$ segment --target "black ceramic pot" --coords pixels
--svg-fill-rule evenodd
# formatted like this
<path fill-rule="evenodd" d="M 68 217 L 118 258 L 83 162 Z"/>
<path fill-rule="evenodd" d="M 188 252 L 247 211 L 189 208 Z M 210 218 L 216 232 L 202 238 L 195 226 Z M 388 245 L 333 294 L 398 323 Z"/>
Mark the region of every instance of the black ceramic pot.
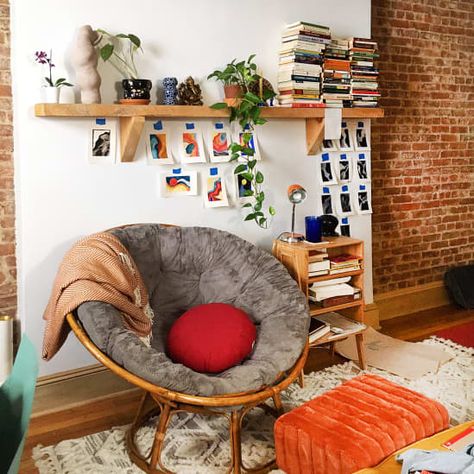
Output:
<path fill-rule="evenodd" d="M 143 79 L 122 79 L 123 95 L 123 99 L 135 99 L 150 100 L 150 91 L 153 83 L 149 80 Z"/>

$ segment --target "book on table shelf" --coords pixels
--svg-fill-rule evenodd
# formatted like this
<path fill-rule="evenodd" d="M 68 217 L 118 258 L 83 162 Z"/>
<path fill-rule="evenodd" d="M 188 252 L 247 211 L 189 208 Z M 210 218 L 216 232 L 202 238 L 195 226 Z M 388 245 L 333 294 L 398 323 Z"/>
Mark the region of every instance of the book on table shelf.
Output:
<path fill-rule="evenodd" d="M 343 254 L 339 255 L 330 257 L 330 274 L 335 274 L 354 271 L 361 269 L 360 260 L 361 262 L 361 257 L 353 255 L 347 254 Z"/>
<path fill-rule="evenodd" d="M 315 318 L 311 318 L 311 321 L 309 329 L 309 342 L 310 344 L 324 336 L 330 332 L 330 326 L 325 323 L 320 321 Z"/>
<path fill-rule="evenodd" d="M 340 283 L 318 287 L 309 286 L 308 293 L 312 300 L 316 302 L 320 302 L 326 299 L 335 297 L 340 296 L 350 296 L 355 294 L 360 290 L 352 286 L 347 283 Z"/>
<path fill-rule="evenodd" d="M 311 297 L 309 297 L 310 301 L 316 305 L 322 308 L 328 308 L 332 307 L 353 302 L 361 298 L 360 290 L 352 295 L 346 295 L 330 297 L 320 301 L 317 301 Z"/>
<path fill-rule="evenodd" d="M 328 325 L 330 328 L 330 334 L 328 337 L 328 341 L 360 332 L 366 328 L 366 325 L 348 318 L 336 312 L 330 312 L 318 316 L 313 318 Z"/>
<path fill-rule="evenodd" d="M 474 424 L 460 433 L 454 436 L 442 444 L 442 446 L 452 451 L 460 452 L 458 451 L 464 451 L 467 446 L 474 443 Z"/>
<path fill-rule="evenodd" d="M 314 262 L 310 262 L 308 265 L 308 273 L 310 277 L 313 276 L 328 274 L 329 273 L 330 265 L 330 261 L 327 259 L 322 259 L 322 260 Z"/>

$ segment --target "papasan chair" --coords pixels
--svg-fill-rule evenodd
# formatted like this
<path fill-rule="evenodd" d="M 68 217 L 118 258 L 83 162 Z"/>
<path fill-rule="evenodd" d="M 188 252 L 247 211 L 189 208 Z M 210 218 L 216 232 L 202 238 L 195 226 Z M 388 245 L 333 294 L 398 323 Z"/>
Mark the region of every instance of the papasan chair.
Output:
<path fill-rule="evenodd" d="M 241 457 L 241 420 L 253 407 L 260 406 L 275 416 L 282 413 L 281 392 L 300 376 L 308 353 L 308 337 L 309 315 L 306 299 L 286 270 L 272 255 L 229 233 L 211 228 L 169 226 L 158 224 L 138 224 L 109 230 L 121 241 L 135 261 L 149 292 L 150 303 L 154 311 L 151 348 L 144 345 L 134 333 L 124 327 L 120 313 L 111 305 L 96 301 L 84 303 L 73 313 L 68 314 L 67 319 L 74 333 L 86 348 L 103 364 L 115 373 L 145 391 L 137 415 L 126 436 L 127 449 L 132 461 L 146 473 L 171 473 L 161 462 L 161 452 L 170 416 L 179 411 L 226 416 L 230 423 L 231 461 L 229 472 L 268 472 L 275 464 L 273 460 L 257 468 L 249 468 L 243 465 Z M 257 340 L 251 356 L 240 364 L 218 374 L 198 373 L 181 364 L 173 363 L 165 351 L 166 336 L 173 322 L 190 307 L 211 302 L 227 303 L 242 309 L 251 317 L 257 328 Z M 136 446 L 135 437 L 137 430 L 153 416 L 158 415 L 154 440 L 147 457 L 142 455 Z M 264 402 L 273 399 L 273 406 Z"/>

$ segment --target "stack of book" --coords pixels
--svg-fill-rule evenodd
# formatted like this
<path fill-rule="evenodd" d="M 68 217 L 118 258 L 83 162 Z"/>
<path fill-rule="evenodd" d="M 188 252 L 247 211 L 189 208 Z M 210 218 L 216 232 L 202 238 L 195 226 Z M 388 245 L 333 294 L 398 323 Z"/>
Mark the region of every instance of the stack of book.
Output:
<path fill-rule="evenodd" d="M 330 257 L 330 265 L 329 274 L 335 274 L 349 272 L 359 270 L 361 269 L 360 263 L 361 257 L 356 256 L 348 254 L 343 254 L 339 255 Z"/>
<path fill-rule="evenodd" d="M 322 322 L 315 318 L 311 318 L 311 321 L 309 329 L 309 342 L 310 344 L 314 342 L 330 332 L 330 327 L 327 323 Z"/>
<path fill-rule="evenodd" d="M 330 29 L 327 27 L 301 21 L 287 26 L 283 34 L 279 65 L 278 85 L 280 105 L 290 107 L 320 107 L 324 106 L 321 99 L 321 79 L 324 47 L 330 42 Z"/>
<path fill-rule="evenodd" d="M 345 282 L 343 283 L 335 283 L 331 280 L 315 283 L 309 287 L 308 292 L 309 300 L 322 307 L 328 307 L 348 303 L 361 298 L 361 293 L 360 289 L 352 286 Z"/>
<path fill-rule="evenodd" d="M 323 69 L 322 96 L 327 107 L 334 107 L 339 108 L 346 107 L 350 107 L 352 102 L 351 89 L 351 62 L 349 59 L 349 44 L 347 40 L 339 39 L 332 39 L 329 45 L 325 47 Z"/>
<path fill-rule="evenodd" d="M 378 88 L 378 71 L 374 64 L 374 60 L 378 57 L 377 50 L 377 43 L 371 39 L 357 38 L 351 38 L 349 42 L 351 69 L 351 86 L 353 102 L 353 107 L 377 107 L 380 94 Z"/>
<path fill-rule="evenodd" d="M 326 340 L 330 341 L 334 339 L 346 337 L 349 335 L 357 333 L 362 331 L 366 329 L 366 325 L 362 323 L 352 320 L 338 313 L 334 312 L 323 314 L 311 319 L 315 319 L 318 321 L 330 327 L 330 333 Z"/>

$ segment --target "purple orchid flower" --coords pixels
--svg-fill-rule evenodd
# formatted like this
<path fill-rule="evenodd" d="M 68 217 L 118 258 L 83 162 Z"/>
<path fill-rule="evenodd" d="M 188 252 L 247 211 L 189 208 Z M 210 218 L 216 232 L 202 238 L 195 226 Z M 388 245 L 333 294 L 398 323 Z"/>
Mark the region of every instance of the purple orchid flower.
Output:
<path fill-rule="evenodd" d="M 52 76 L 52 68 L 56 66 L 52 62 L 52 50 L 50 53 L 49 58 L 45 51 L 35 51 L 35 61 L 41 65 L 47 64 L 49 69 L 49 75 L 44 78 L 47 84 L 52 87 L 56 87 L 67 86 L 71 88 L 72 84 L 68 83 L 65 78 L 60 78 L 54 82 Z"/>

